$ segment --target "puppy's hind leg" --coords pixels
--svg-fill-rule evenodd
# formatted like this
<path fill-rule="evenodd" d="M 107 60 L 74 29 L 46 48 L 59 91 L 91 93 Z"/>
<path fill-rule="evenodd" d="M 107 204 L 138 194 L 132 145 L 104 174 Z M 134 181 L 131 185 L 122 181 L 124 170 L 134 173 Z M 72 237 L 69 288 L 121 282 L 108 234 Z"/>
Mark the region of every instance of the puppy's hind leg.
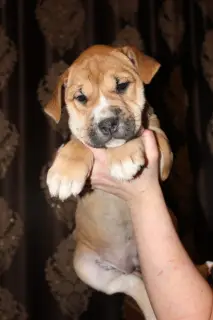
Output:
<path fill-rule="evenodd" d="M 108 294 L 112 294 L 118 292 L 123 292 L 128 295 L 132 297 L 135 300 L 142 311 L 146 320 L 156 320 L 156 317 L 152 308 L 146 289 L 143 281 L 139 277 L 134 274 L 122 274 L 111 282 L 108 287 Z"/>
<path fill-rule="evenodd" d="M 74 258 L 74 267 L 77 274 L 82 281 L 91 287 L 97 290 L 110 295 L 117 293 L 124 293 L 132 297 L 136 301 L 140 308 L 143 313 L 146 320 L 156 320 L 156 318 L 148 297 L 143 281 L 137 275 L 133 274 L 125 274 L 115 268 L 105 261 L 102 261 L 99 255 L 82 244 L 77 246 Z"/>

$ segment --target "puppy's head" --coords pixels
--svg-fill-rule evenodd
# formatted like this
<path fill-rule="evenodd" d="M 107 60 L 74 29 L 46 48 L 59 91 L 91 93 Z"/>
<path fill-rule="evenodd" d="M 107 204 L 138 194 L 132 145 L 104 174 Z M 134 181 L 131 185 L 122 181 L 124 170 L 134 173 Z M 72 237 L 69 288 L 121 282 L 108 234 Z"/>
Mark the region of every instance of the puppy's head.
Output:
<path fill-rule="evenodd" d="M 65 86 L 65 102 L 69 116 L 69 126 L 73 135 L 84 143 L 96 148 L 111 147 L 115 147 L 123 144 L 136 136 L 141 127 L 141 114 L 143 110 L 145 102 L 144 91 L 144 85 L 149 83 L 161 65 L 152 58 L 145 55 L 136 49 L 128 46 L 121 48 L 114 48 L 107 46 L 93 46 L 83 52 L 75 62 L 64 73 L 60 78 L 56 89 L 51 100 L 45 108 L 45 112 L 57 122 L 60 120 L 61 112 L 61 96 L 62 86 Z"/>

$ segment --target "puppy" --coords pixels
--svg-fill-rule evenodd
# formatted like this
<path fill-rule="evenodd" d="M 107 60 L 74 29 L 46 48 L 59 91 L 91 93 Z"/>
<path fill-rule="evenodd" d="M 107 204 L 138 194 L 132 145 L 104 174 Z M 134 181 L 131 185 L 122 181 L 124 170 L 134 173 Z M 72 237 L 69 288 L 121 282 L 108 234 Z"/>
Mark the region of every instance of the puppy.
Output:
<path fill-rule="evenodd" d="M 62 87 L 65 87 L 65 102 L 69 117 L 69 125 L 72 135 L 71 140 L 64 146 L 59 149 L 52 165 L 47 174 L 47 183 L 50 195 L 64 200 L 71 196 L 79 196 L 76 214 L 76 227 L 75 231 L 76 247 L 74 258 L 74 267 L 77 274 L 82 281 L 95 289 L 108 294 L 122 292 L 134 298 L 143 312 L 146 319 L 152 320 L 156 319 L 150 303 L 140 274 L 136 271 L 140 270 L 136 245 L 129 210 L 124 201 L 112 195 L 99 190 L 93 190 L 87 191 L 84 187 L 93 167 L 93 155 L 87 145 L 97 148 L 106 148 L 110 173 L 115 178 L 121 180 L 130 180 L 137 174 L 146 163 L 145 151 L 140 136 L 141 129 L 148 128 L 154 131 L 160 152 L 160 180 L 166 180 L 171 170 L 173 156 L 166 135 L 160 128 L 160 124 L 151 107 L 147 104 L 144 93 L 144 84 L 149 84 L 161 65 L 156 60 L 143 54 L 135 48 L 127 46 L 120 48 L 113 48 L 109 46 L 93 46 L 82 53 L 60 78 L 52 99 L 45 108 L 45 112 L 57 122 L 59 122 L 61 114 Z"/>

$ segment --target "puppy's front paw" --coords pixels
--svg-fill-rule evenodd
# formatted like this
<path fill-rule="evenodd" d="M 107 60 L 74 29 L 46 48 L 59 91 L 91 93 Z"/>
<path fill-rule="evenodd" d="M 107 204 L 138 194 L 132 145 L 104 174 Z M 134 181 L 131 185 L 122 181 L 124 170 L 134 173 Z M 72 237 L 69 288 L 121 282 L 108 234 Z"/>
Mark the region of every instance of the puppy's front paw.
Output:
<path fill-rule="evenodd" d="M 49 170 L 47 174 L 47 180 L 46 180 L 49 190 L 50 195 L 53 197 L 59 197 L 59 199 L 63 201 L 70 197 L 71 195 L 76 196 L 81 192 L 85 184 L 85 182 L 91 170 L 92 166 L 92 157 L 87 156 L 83 159 L 76 158 L 71 156 L 68 156 L 62 153 L 59 153 L 56 158 L 52 166 Z"/>
<path fill-rule="evenodd" d="M 118 148 L 109 149 L 108 151 L 110 166 L 110 172 L 111 176 L 119 180 L 131 180 L 140 170 L 145 164 L 145 159 L 144 148 L 141 139 L 135 139 Z"/>

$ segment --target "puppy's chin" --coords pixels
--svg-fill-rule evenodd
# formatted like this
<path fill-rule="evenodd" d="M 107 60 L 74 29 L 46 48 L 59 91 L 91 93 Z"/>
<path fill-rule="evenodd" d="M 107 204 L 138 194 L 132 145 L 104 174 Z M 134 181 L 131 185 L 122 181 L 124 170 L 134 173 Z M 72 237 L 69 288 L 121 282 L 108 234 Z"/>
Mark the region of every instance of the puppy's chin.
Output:
<path fill-rule="evenodd" d="M 122 139 L 114 139 L 110 140 L 110 141 L 106 143 L 105 147 L 108 148 L 113 148 L 121 146 L 126 143 L 126 140 Z"/>
<path fill-rule="evenodd" d="M 83 141 L 81 140 L 82 143 L 88 146 L 96 149 L 100 149 L 113 148 L 119 147 L 123 145 L 128 141 L 124 139 L 113 139 L 112 137 L 112 139 L 105 143 L 101 144 L 96 144 L 91 141 L 92 140 Z"/>
<path fill-rule="evenodd" d="M 127 141 L 123 139 L 111 139 L 111 140 L 104 144 L 98 144 L 98 145 L 93 143 L 90 141 L 82 141 L 82 143 L 96 149 L 98 149 L 113 148 L 118 147 L 124 145 Z"/>

